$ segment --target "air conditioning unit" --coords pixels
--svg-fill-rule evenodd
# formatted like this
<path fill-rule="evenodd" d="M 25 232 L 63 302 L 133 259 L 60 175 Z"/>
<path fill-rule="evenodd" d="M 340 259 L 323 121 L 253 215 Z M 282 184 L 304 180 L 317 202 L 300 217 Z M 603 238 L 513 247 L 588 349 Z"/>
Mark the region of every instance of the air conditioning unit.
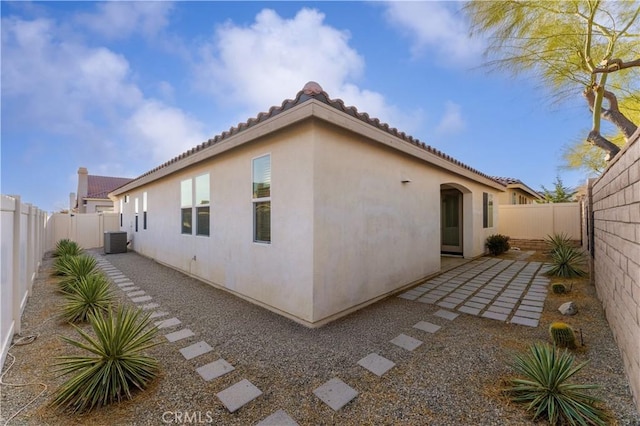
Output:
<path fill-rule="evenodd" d="M 127 253 L 127 232 L 104 232 L 104 254 Z"/>

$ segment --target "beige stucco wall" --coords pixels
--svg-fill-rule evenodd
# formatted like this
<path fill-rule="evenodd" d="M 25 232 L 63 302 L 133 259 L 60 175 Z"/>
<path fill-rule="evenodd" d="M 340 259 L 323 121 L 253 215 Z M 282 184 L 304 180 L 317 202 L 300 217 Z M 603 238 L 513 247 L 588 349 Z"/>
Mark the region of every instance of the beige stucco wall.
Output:
<path fill-rule="evenodd" d="M 482 191 L 498 193 L 466 179 L 454 176 L 443 170 L 428 166 L 418 160 L 344 130 L 336 132 L 336 128 L 317 121 L 314 134 L 315 157 L 314 214 L 314 321 L 320 321 L 393 291 L 440 269 L 440 184 L 457 184 L 473 192 L 465 194 L 464 203 L 468 204 L 464 231 L 467 236 L 464 252 L 468 258 L 484 254 L 484 241 L 495 229 L 482 227 Z M 411 182 L 401 183 L 408 178 Z"/>
<path fill-rule="evenodd" d="M 619 347 L 637 407 L 640 409 L 640 129 L 635 136 L 615 158 L 599 179 L 591 183 L 593 222 L 593 264 L 594 280 L 598 295 L 602 302 L 611 329 Z"/>
<path fill-rule="evenodd" d="M 502 205 L 525 204 L 531 204 L 535 202 L 535 198 L 525 191 L 519 188 L 508 188 L 505 192 L 501 192 L 498 196 L 498 204 Z M 519 203 L 519 197 L 524 197 L 526 201 L 525 203 Z M 513 194 L 515 193 L 516 203 L 513 202 Z"/>
<path fill-rule="evenodd" d="M 208 282 L 224 288 L 281 313 L 308 322 L 312 322 L 313 248 L 313 186 L 312 145 L 307 142 L 309 124 L 295 127 L 286 132 L 279 132 L 266 138 L 260 143 L 248 144 L 129 193 L 130 201 L 124 205 L 124 228 L 133 239 L 133 247 L 136 251 Z M 180 181 L 210 173 L 211 208 L 210 236 L 182 235 L 180 227 Z M 252 188 L 252 158 L 271 153 L 272 181 L 272 244 L 253 243 Z M 146 190 L 148 194 L 148 230 L 142 230 L 142 194 Z M 139 198 L 139 232 L 134 231 L 135 197 Z"/>
<path fill-rule="evenodd" d="M 464 192 L 464 256 L 471 257 L 483 254 L 486 236 L 497 232 L 496 228 L 482 229 L 482 191 L 494 194 L 494 222 L 497 226 L 497 189 L 427 164 L 423 159 L 434 155 L 403 141 L 397 150 L 385 145 L 401 143 L 387 133 L 346 115 L 338 116 L 340 126 L 328 125 L 322 118 L 324 113 L 336 123 L 335 109 L 311 102 L 283 113 L 270 122 L 264 122 L 186 159 L 192 163 L 187 169 L 173 163 L 160 170 L 160 180 L 145 177 L 120 190 L 118 196 L 130 195 L 123 209 L 123 229 L 129 233 L 134 250 L 307 325 L 318 325 L 386 295 L 438 270 L 440 266 L 440 188 L 443 183 L 458 187 Z M 210 237 L 180 235 L 180 181 L 210 173 L 211 208 Z M 271 153 L 272 187 L 271 245 L 254 243 L 251 191 L 252 158 Z M 148 230 L 142 227 L 142 197 L 146 190 L 148 199 Z M 136 197 L 139 201 L 139 230 L 134 230 L 134 208 Z M 432 160 L 446 167 L 452 164 L 437 156 Z M 358 130 L 370 136 L 357 136 L 347 128 Z M 216 156 L 208 157 L 210 150 L 218 150 Z M 278 120 L 288 123 L 278 128 Z M 401 184 L 407 177 L 411 183 Z M 459 172 L 469 175 L 466 169 Z"/>

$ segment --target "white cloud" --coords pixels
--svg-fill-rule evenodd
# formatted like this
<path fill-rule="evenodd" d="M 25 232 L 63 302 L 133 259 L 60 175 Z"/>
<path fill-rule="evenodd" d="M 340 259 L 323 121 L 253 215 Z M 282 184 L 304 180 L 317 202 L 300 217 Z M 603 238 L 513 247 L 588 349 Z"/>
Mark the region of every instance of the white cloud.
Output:
<path fill-rule="evenodd" d="M 392 1 L 386 3 L 386 17 L 390 23 L 411 38 L 413 44 L 411 49 L 413 56 L 432 55 L 439 65 L 446 68 L 460 66 L 472 66 L 476 64 L 484 48 L 484 41 L 477 37 L 471 38 L 468 33 L 468 27 L 459 9 L 460 2 L 436 2 L 432 1 L 410 2 L 396 2 Z"/>
<path fill-rule="evenodd" d="M 465 120 L 463 119 L 461 106 L 451 101 L 446 101 L 445 106 L 444 113 L 439 123 L 436 127 L 436 132 L 441 135 L 457 133 L 465 129 L 466 125 Z"/>
<path fill-rule="evenodd" d="M 133 82 L 133 73 L 126 58 L 104 47 L 90 47 L 58 38 L 59 30 L 53 21 L 41 19 L 31 21 L 10 18 L 2 20 L 2 87 L 3 115 L 32 129 L 64 136 L 70 146 L 76 146 L 76 151 L 68 153 L 79 157 L 86 156 L 116 170 L 121 169 L 132 151 L 143 153 L 138 163 L 163 162 L 205 140 L 202 124 L 182 111 L 145 96 L 141 89 Z"/>
<path fill-rule="evenodd" d="M 138 107 L 124 125 L 124 130 L 131 140 L 140 142 L 140 146 L 131 145 L 140 154 L 150 154 L 151 159 L 156 162 L 164 162 L 196 146 L 205 140 L 202 123 L 176 108 L 170 107 L 154 100 L 148 100 Z"/>
<path fill-rule="evenodd" d="M 382 94 L 373 91 L 361 89 L 354 84 L 364 71 L 364 59 L 349 44 L 350 33 L 341 31 L 324 23 L 325 15 L 316 10 L 303 8 L 291 19 L 282 18 L 273 10 L 265 9 L 256 15 L 255 21 L 249 25 L 242 26 L 229 22 L 217 28 L 213 40 L 201 49 L 202 60 L 197 66 L 198 85 L 228 103 L 233 103 L 243 108 L 245 116 L 238 119 L 244 119 L 296 95 L 308 81 L 317 81 L 331 97 L 343 99 L 347 105 L 354 105 L 361 111 L 397 127 L 403 126 L 404 131 L 416 130 L 421 120 L 419 111 L 406 115 L 396 107 L 389 105 Z"/>
<path fill-rule="evenodd" d="M 76 15 L 76 21 L 90 30 L 110 39 L 124 39 L 137 32 L 147 36 L 152 36 L 168 25 L 167 16 L 173 6 L 171 2 L 165 1 L 109 1 L 96 4 L 97 13 L 84 13 Z"/>

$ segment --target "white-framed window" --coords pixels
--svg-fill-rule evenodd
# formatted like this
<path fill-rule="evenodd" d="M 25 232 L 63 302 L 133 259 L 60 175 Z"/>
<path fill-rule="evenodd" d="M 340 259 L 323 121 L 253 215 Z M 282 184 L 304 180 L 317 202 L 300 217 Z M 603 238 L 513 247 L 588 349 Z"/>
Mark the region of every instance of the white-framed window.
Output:
<path fill-rule="evenodd" d="M 181 230 L 182 234 L 192 235 L 195 227 L 195 234 L 199 236 L 210 236 L 210 176 L 208 173 L 198 176 L 193 179 L 188 179 L 181 181 Z M 195 215 L 195 225 L 194 222 L 194 213 Z"/>
<path fill-rule="evenodd" d="M 493 228 L 493 194 L 483 193 L 483 228 Z"/>
<path fill-rule="evenodd" d="M 137 196 L 134 200 L 135 221 L 135 232 L 138 232 L 139 220 L 139 199 Z"/>
<path fill-rule="evenodd" d="M 192 235 L 192 224 L 193 188 L 192 179 L 188 179 L 181 181 L 181 233 L 184 234 Z"/>
<path fill-rule="evenodd" d="M 147 200 L 147 191 L 143 192 L 142 204 L 143 216 L 143 230 L 147 230 L 147 205 L 148 207 Z"/>
<path fill-rule="evenodd" d="M 253 238 L 254 242 L 271 244 L 271 156 L 268 154 L 252 159 L 252 198 L 253 220 Z"/>
<path fill-rule="evenodd" d="M 195 195 L 196 197 L 195 202 L 196 224 L 196 235 L 205 236 L 210 236 L 210 182 L 209 173 L 202 175 L 195 178 Z"/>

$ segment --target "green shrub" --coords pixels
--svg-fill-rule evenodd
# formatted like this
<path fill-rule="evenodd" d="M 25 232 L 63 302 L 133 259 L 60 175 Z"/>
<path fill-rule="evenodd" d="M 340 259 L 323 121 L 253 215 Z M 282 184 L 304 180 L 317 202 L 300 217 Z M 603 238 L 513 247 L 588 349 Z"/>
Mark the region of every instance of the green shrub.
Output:
<path fill-rule="evenodd" d="M 109 310 L 114 297 L 110 289 L 110 284 L 106 277 L 100 273 L 95 273 L 79 278 L 64 292 L 65 302 L 62 308 L 62 316 L 66 321 L 73 322 L 83 322 L 88 320 L 90 314 L 98 315 L 106 313 Z"/>
<path fill-rule="evenodd" d="M 56 390 L 51 405 L 58 409 L 67 409 L 73 412 L 85 412 L 97 407 L 127 399 L 131 399 L 133 390 L 146 388 L 157 375 L 159 368 L 158 360 L 141 353 L 156 345 L 153 341 L 158 329 L 150 325 L 149 313 L 143 314 L 141 310 L 121 307 L 116 312 L 110 311 L 105 315 L 89 314 L 90 323 L 96 337 L 91 336 L 77 326 L 73 326 L 84 340 L 78 341 L 65 337 L 61 338 L 70 344 L 87 352 L 87 354 L 57 357 L 54 371 L 61 376 L 73 373 L 71 377 Z"/>
<path fill-rule="evenodd" d="M 575 248 L 567 246 L 560 246 L 551 252 L 552 266 L 547 273 L 549 275 L 567 278 L 580 277 L 586 275 L 586 272 L 582 269 L 581 265 L 583 262 L 583 255 Z"/>
<path fill-rule="evenodd" d="M 549 328 L 549 332 L 555 346 L 561 348 L 576 349 L 577 345 L 574 330 L 567 324 L 563 322 L 553 322 Z"/>
<path fill-rule="evenodd" d="M 511 248 L 509 243 L 510 237 L 503 235 L 495 234 L 488 237 L 486 241 L 485 245 L 491 254 L 495 256 L 505 252 Z"/>
<path fill-rule="evenodd" d="M 549 248 L 549 252 L 552 253 L 561 247 L 571 247 L 572 241 L 566 233 L 557 234 L 549 235 L 544 239 L 546 244 Z"/>
<path fill-rule="evenodd" d="M 74 256 L 66 255 L 57 258 L 53 266 L 54 274 L 71 278 L 78 278 L 86 276 L 97 271 L 97 260 L 91 256 L 83 254 L 83 255 Z"/>
<path fill-rule="evenodd" d="M 511 379 L 511 385 L 507 390 L 515 402 L 528 403 L 527 410 L 533 412 L 533 419 L 545 418 L 553 425 L 561 424 L 582 425 L 607 425 L 607 418 L 604 411 L 594 405 L 601 402 L 584 391 L 597 388 L 597 385 L 567 383 L 567 380 L 583 368 L 588 362 L 582 363 L 574 367 L 574 357 L 565 351 L 560 354 L 553 346 L 538 343 L 531 346 L 529 352 L 522 355 L 517 355 L 512 367 L 525 378 Z"/>
<path fill-rule="evenodd" d="M 67 255 L 74 256 L 80 255 L 83 251 L 81 247 L 75 242 L 68 239 L 62 239 L 57 242 L 56 247 L 53 253 L 53 257 L 59 257 Z"/>
<path fill-rule="evenodd" d="M 552 290 L 554 294 L 563 294 L 567 293 L 567 289 L 565 285 L 561 283 L 555 283 L 553 284 L 552 285 Z"/>

